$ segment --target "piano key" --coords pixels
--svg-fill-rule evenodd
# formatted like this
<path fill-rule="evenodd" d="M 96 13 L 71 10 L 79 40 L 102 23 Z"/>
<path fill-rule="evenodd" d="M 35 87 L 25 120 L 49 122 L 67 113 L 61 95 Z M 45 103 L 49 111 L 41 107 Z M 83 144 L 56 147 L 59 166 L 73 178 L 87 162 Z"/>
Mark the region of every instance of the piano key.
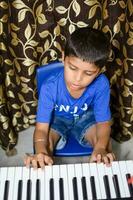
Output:
<path fill-rule="evenodd" d="M 13 196 L 13 200 L 18 200 L 18 194 L 19 180 L 22 180 L 22 167 L 15 167 L 15 171 L 14 182 L 14 187 Z"/>
<path fill-rule="evenodd" d="M 13 194 L 14 186 L 14 182 L 15 168 L 13 167 L 9 167 L 7 173 L 7 179 L 9 182 L 9 194 L 10 200 L 13 200 Z"/>
<path fill-rule="evenodd" d="M 78 191 L 77 182 L 77 178 L 75 177 L 74 176 L 72 180 L 73 188 L 74 200 L 79 200 L 78 195 Z"/>
<path fill-rule="evenodd" d="M 69 200 L 69 195 L 68 182 L 68 176 L 67 172 L 68 174 L 67 169 L 67 165 L 60 165 L 60 176 L 63 180 L 64 186 L 64 200 Z"/>
<path fill-rule="evenodd" d="M 105 188 L 106 194 L 106 198 L 109 200 L 111 199 L 111 193 L 110 192 L 111 188 L 109 186 L 109 180 L 107 175 L 104 175 L 103 179 L 104 181 Z"/>
<path fill-rule="evenodd" d="M 131 197 L 133 197 L 133 186 L 131 180 L 130 182 L 131 178 L 131 175 L 130 174 L 126 174 L 126 177 L 127 181 L 130 194 Z"/>
<path fill-rule="evenodd" d="M 45 169 L 38 168 L 37 173 L 37 178 L 38 178 L 40 182 L 39 186 L 40 184 L 39 189 L 40 187 L 40 200 L 44 200 L 45 198 L 45 188 L 44 190 L 45 186 Z"/>
<path fill-rule="evenodd" d="M 32 186 L 31 190 L 32 190 L 31 194 L 31 198 L 32 200 L 36 200 L 36 188 L 37 174 L 37 169 L 31 168 L 30 171 L 30 181 L 31 179 Z"/>
<path fill-rule="evenodd" d="M 125 192 L 125 197 L 130 197 L 130 194 L 127 181 L 126 176 L 127 172 L 126 163 L 125 161 L 119 161 L 118 164 L 119 162 L 119 166 L 120 170 L 123 183 Z"/>
<path fill-rule="evenodd" d="M 93 176 L 90 177 L 91 189 L 93 199 L 97 199 L 96 188 L 95 181 L 95 177 Z"/>
<path fill-rule="evenodd" d="M 119 184 L 118 178 L 116 174 L 114 174 L 113 177 L 113 181 L 116 193 L 116 196 L 119 200 L 121 197 L 121 196 Z"/>
<path fill-rule="evenodd" d="M 54 186 L 54 179 L 52 178 L 51 177 L 49 182 L 50 188 L 50 192 L 49 190 L 50 194 L 50 200 L 54 200 L 55 199 L 54 196 L 54 189 L 55 191 Z"/>
<path fill-rule="evenodd" d="M 78 193 L 78 198 L 81 200 L 83 200 L 82 186 L 81 179 L 83 175 L 82 174 L 82 165 L 80 164 L 75 164 L 75 175 L 77 179 L 77 183 Z"/>
<path fill-rule="evenodd" d="M 124 188 L 123 182 L 120 171 L 119 165 L 117 161 L 113 161 L 115 162 L 112 162 L 111 168 L 112 166 L 113 175 L 115 175 L 116 174 L 118 178 L 120 193 L 122 198 L 125 198 L 126 196 Z"/>
<path fill-rule="evenodd" d="M 34 174 L 33 169 L 27 169 L 26 167 L 4 168 L 6 167 L 0 168 L 0 200 L 33 200 L 31 196 L 32 196 L 33 189 L 30 184 L 27 188 L 27 180 L 29 184 L 32 181 L 33 186 L 35 181 L 35 200 L 42 200 L 46 199 L 50 200 L 50 193 L 46 188 L 50 189 L 49 185 L 50 179 L 53 179 L 53 188 L 55 185 L 54 180 L 58 179 L 59 196 L 59 200 L 75 200 L 79 199 L 86 200 L 99 199 L 103 200 L 101 182 L 99 177 L 103 177 L 106 183 L 105 188 L 106 195 L 106 199 L 123 199 L 123 200 L 128 199 L 130 200 L 133 199 L 133 189 L 132 181 L 131 177 L 133 177 L 133 161 L 121 161 L 119 162 L 115 161 L 115 167 L 107 167 L 104 164 L 104 169 L 100 169 L 99 164 L 93 163 L 89 164 L 89 163 L 78 164 L 60 165 L 56 166 L 57 171 L 51 166 L 46 166 L 44 170 L 40 169 L 41 168 L 37 169 L 37 173 Z M 119 197 L 116 198 L 116 193 L 114 196 L 115 190 L 112 198 L 112 190 L 114 186 L 110 184 L 114 174 L 116 185 L 119 185 L 117 192 Z M 122 182 L 124 189 L 128 188 L 129 194 L 132 197 L 126 197 L 127 194 L 125 189 L 125 197 L 121 197 L 120 180 Z M 73 190 L 72 185 L 72 178 L 76 184 L 77 181 L 76 197 L 74 198 Z M 100 194 L 101 192 L 101 198 L 96 198 L 97 194 L 96 180 L 98 179 Z M 93 192 L 93 198 L 90 185 L 90 178 L 92 183 L 94 191 Z M 91 164 L 95 164 L 97 171 L 91 168 Z M 80 180 L 81 187 L 82 188 L 78 189 L 78 179 Z M 56 196 L 53 195 L 52 200 L 56 200 Z M 81 194 L 82 192 L 81 198 L 79 198 L 79 189 Z M 127 183 L 130 179 L 131 186 Z M 121 179 L 115 177 L 120 177 L 117 175 L 121 175 Z M 5 191 L 5 182 L 7 186 Z M 126 175 L 128 180 L 126 183 Z M 9 189 L 11 196 L 9 196 Z M 22 189 L 22 195 L 20 194 Z M 29 196 L 26 196 L 28 192 Z M 10 185 L 10 180 L 11 182 L 11 188 Z M 4 190 L 5 192 L 5 198 L 4 195 Z M 55 175 L 54 173 L 58 171 Z M 30 181 L 30 176 L 32 179 Z M 110 190 L 110 195 L 108 194 Z M 93 174 L 93 176 L 89 177 Z M 49 170 L 46 169 L 49 168 Z M 111 190 L 108 189 L 111 188 Z M 42 183 L 42 188 L 41 186 Z M 82 187 L 83 184 L 83 189 Z"/>
<path fill-rule="evenodd" d="M 8 180 L 5 181 L 4 192 L 4 198 L 2 199 L 7 200 L 8 200 L 9 197 L 10 199 L 9 193 L 10 181 Z"/>
<path fill-rule="evenodd" d="M 68 180 L 69 194 L 69 200 L 74 200 L 74 196 L 73 185 L 72 180 L 74 176 L 75 178 L 75 169 L 73 164 L 68 164 L 67 167 L 68 174 L 67 172 L 68 176 Z"/>
<path fill-rule="evenodd" d="M 8 168 L 4 167 L 2 167 L 1 170 L 1 174 L 0 179 L 1 181 L 0 186 L 0 190 L 1 200 L 4 200 L 4 195 L 5 187 L 5 183 L 7 179 L 7 172 Z"/>
<path fill-rule="evenodd" d="M 60 178 L 59 181 L 59 190 L 60 200 L 64 200 L 65 199 L 64 196 L 64 183 L 63 178 Z"/>
<path fill-rule="evenodd" d="M 45 166 L 45 170 L 44 168 L 45 174 L 45 190 L 44 195 L 45 193 L 45 198 L 43 198 L 49 200 L 50 198 L 50 180 L 52 177 L 52 166 Z"/>
<path fill-rule="evenodd" d="M 27 187 L 26 196 L 26 200 L 32 200 L 31 195 L 32 197 L 32 182 L 29 178 L 27 181 Z"/>
<path fill-rule="evenodd" d="M 18 183 L 18 187 L 17 196 L 17 200 L 22 200 L 22 188 L 23 184 L 22 180 L 19 180 Z"/>
<path fill-rule="evenodd" d="M 22 179 L 23 183 L 22 194 L 22 200 L 26 200 L 27 194 L 27 181 L 29 180 L 30 174 L 30 168 L 24 167 L 22 169 Z"/>
<path fill-rule="evenodd" d="M 106 194 L 104 182 L 103 178 L 105 174 L 104 169 L 104 164 L 102 163 L 98 163 L 97 165 L 98 177 L 100 185 L 101 195 L 102 199 L 106 199 Z"/>
<path fill-rule="evenodd" d="M 105 174 L 106 175 L 108 176 L 109 184 L 110 188 L 111 198 L 114 199 L 116 198 L 116 194 L 113 181 L 112 176 L 113 178 L 113 174 L 111 166 L 109 167 L 105 165 L 104 164 Z"/>
<path fill-rule="evenodd" d="M 129 160 L 130 161 L 126 161 L 126 163 L 127 173 L 131 174 L 132 180 L 133 178 L 133 161 Z M 133 181 L 132 184 L 133 186 Z"/>
<path fill-rule="evenodd" d="M 81 180 L 82 186 L 83 200 L 87 200 L 88 199 L 87 194 L 87 190 L 86 181 L 86 177 L 82 177 Z"/>
<path fill-rule="evenodd" d="M 83 163 L 82 166 L 83 173 L 82 171 L 84 177 L 86 178 L 87 192 L 87 194 L 88 200 L 92 199 L 91 185 L 90 182 L 90 174 L 89 163 Z"/>
<path fill-rule="evenodd" d="M 36 200 L 40 200 L 40 180 L 38 178 L 36 181 Z"/>
<path fill-rule="evenodd" d="M 90 174 L 93 178 L 94 176 L 96 191 L 97 199 L 102 199 L 101 195 L 100 186 L 98 178 L 98 173 L 96 163 L 91 163 L 89 164 L 90 168 Z M 94 179 L 92 178 L 91 178 L 92 180 Z"/>
<path fill-rule="evenodd" d="M 60 174 L 59 169 L 60 171 L 59 165 L 53 165 L 52 169 L 53 171 L 52 170 L 53 175 L 52 176 L 54 180 L 54 195 L 56 198 L 56 200 L 60 200 L 59 191 L 59 182 Z"/>

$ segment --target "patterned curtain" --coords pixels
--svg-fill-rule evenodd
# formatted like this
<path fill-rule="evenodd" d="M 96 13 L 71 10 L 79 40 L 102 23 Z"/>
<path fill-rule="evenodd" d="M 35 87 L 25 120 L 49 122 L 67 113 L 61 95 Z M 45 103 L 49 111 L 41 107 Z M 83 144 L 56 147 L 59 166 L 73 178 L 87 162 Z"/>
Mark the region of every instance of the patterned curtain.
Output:
<path fill-rule="evenodd" d="M 133 133 L 133 63 L 133 5 L 132 0 L 66 0 L 34 0 L 0 0 L 0 145 L 9 154 L 16 144 L 18 136 L 18 132 L 27 128 L 31 125 L 35 124 L 36 110 L 37 106 L 36 73 L 37 67 L 57 59 L 61 60 L 61 51 L 67 38 L 75 29 L 87 26 L 91 26 L 98 29 L 101 29 L 109 35 L 112 47 L 109 61 L 106 67 L 106 73 L 109 78 L 111 85 L 111 99 L 112 121 L 112 137 L 121 142 L 130 139 Z"/>

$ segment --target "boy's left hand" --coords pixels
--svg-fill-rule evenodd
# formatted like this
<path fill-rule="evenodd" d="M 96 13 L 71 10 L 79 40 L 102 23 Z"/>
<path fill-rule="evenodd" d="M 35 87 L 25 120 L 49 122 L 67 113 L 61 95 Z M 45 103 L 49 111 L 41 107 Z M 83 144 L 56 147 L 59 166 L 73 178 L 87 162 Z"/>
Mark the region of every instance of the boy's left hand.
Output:
<path fill-rule="evenodd" d="M 91 162 L 101 163 L 102 162 L 106 164 L 108 166 L 110 166 L 112 161 L 116 160 L 115 159 L 115 156 L 113 152 L 108 152 L 104 149 L 100 148 L 98 149 L 94 149 L 94 150 L 91 156 L 90 161 Z"/>

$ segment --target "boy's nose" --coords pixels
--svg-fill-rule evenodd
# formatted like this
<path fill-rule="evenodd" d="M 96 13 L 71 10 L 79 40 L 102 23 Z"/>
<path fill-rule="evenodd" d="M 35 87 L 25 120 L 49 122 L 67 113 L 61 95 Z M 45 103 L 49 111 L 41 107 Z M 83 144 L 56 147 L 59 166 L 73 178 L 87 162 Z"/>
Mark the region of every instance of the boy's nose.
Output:
<path fill-rule="evenodd" d="M 77 82 L 81 81 L 82 77 L 82 74 L 81 73 L 77 73 L 75 78 Z"/>

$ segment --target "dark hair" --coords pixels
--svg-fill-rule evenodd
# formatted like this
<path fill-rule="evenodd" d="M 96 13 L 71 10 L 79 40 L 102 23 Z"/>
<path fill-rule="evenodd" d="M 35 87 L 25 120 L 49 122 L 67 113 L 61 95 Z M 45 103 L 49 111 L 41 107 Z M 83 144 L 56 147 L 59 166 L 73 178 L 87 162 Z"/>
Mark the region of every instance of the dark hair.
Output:
<path fill-rule="evenodd" d="M 84 27 L 86 28 L 82 28 L 78 29 L 72 33 L 66 43 L 64 54 L 66 56 L 72 56 L 77 57 L 87 62 L 93 63 L 99 67 L 103 67 L 106 63 L 109 56 L 110 50 L 110 45 L 109 40 L 105 34 L 101 31 L 90 27 Z"/>

